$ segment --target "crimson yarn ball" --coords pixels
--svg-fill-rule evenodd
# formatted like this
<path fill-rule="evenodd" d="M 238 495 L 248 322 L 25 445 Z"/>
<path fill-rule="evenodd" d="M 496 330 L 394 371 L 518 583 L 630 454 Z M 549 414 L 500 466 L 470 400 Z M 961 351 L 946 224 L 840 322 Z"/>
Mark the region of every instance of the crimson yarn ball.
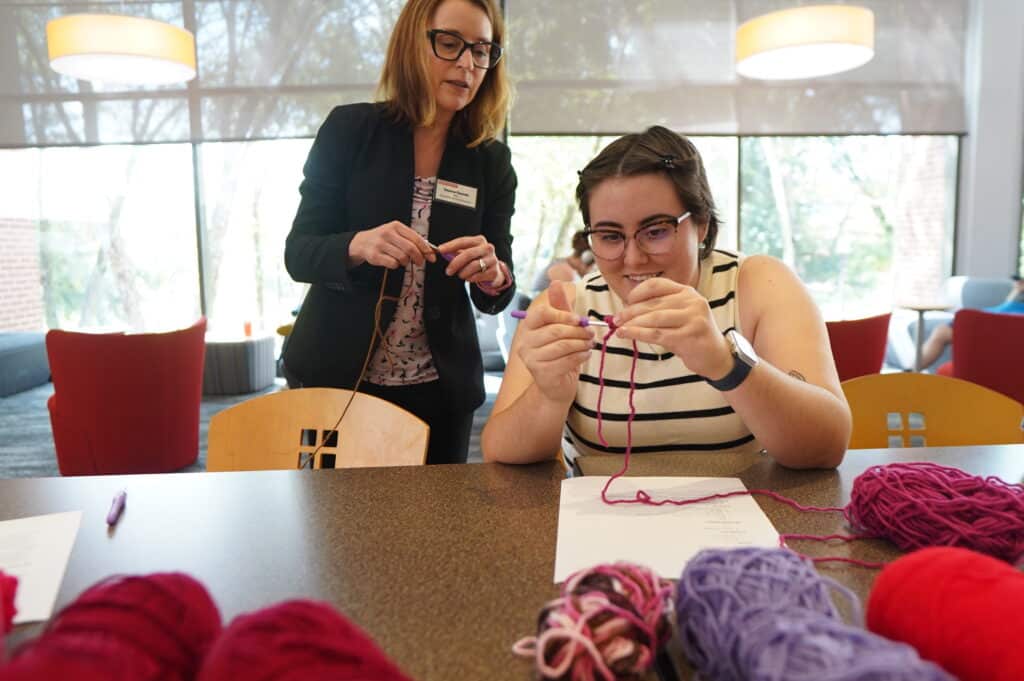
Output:
<path fill-rule="evenodd" d="M 292 600 L 238 617 L 227 627 L 210 652 L 196 681 L 233 681 L 243 679 L 247 681 L 410 681 L 365 632 L 326 603 L 307 600 Z"/>
<path fill-rule="evenodd" d="M 114 577 L 93 585 L 52 618 L 42 634 L 16 650 L 9 665 L 0 669 L 0 681 L 11 681 L 23 679 L 61 679 L 119 681 L 191 681 L 197 673 L 207 651 L 221 630 L 219 611 L 204 586 L 187 575 L 179 573 L 158 573 L 141 576 Z"/>

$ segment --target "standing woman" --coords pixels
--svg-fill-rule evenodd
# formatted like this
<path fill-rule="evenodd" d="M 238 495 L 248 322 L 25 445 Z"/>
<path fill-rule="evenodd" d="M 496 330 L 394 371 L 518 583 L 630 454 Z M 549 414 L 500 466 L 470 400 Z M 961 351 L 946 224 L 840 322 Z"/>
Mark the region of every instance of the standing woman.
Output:
<path fill-rule="evenodd" d="M 493 0 L 410 0 L 401 12 L 390 39 L 378 91 L 379 102 L 336 107 L 321 126 L 304 168 L 300 205 L 285 247 L 285 265 L 294 280 L 312 284 L 296 321 L 283 357 L 290 386 L 353 388 L 362 375 L 361 391 L 381 397 L 419 416 L 431 426 L 427 463 L 466 462 L 473 411 L 484 401 L 482 363 L 470 301 L 483 313 L 494 314 L 505 308 L 514 295 L 510 226 L 516 183 L 508 148 L 495 138 L 505 123 L 510 93 L 502 57 L 503 20 Z M 379 325 L 375 329 L 375 311 L 381 298 Z"/>

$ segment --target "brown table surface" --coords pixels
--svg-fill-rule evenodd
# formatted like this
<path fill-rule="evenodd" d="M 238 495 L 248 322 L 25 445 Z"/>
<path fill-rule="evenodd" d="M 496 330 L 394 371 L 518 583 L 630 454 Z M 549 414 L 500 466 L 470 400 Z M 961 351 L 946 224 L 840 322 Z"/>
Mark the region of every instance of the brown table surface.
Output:
<path fill-rule="evenodd" d="M 0 480 L 0 520 L 71 510 L 85 511 L 58 598 L 59 609 L 94 582 L 109 575 L 175 570 L 190 573 L 208 586 L 226 621 L 236 615 L 291 597 L 328 600 L 365 628 L 410 675 L 419 681 L 465 679 L 531 679 L 532 663 L 512 656 L 509 646 L 522 635 L 533 633 L 541 605 L 558 594 L 553 575 L 561 466 L 553 462 L 528 466 L 490 464 L 374 469 L 216 473 Z M 1017 482 L 1024 473 L 1024 444 L 999 446 L 851 451 L 838 471 L 791 471 L 760 455 L 704 454 L 633 456 L 630 473 L 641 475 L 736 476 L 750 488 L 767 487 L 809 505 L 844 505 L 854 477 L 869 465 L 897 461 L 930 460 Z M 779 531 L 824 534 L 843 529 L 839 514 L 802 514 L 769 499 L 756 498 Z M 848 546 L 797 546 L 808 553 L 852 556 L 869 560 L 894 558 L 898 553 L 883 541 L 867 541 Z M 842 565 L 821 569 L 865 597 L 876 572 Z M 114 492 L 126 488 L 129 502 L 116 529 L 108 534 L 104 519 Z M 580 459 L 585 474 L 609 474 L 621 467 L 621 456 Z M 16 627 L 12 644 L 35 635 L 42 625 Z"/>

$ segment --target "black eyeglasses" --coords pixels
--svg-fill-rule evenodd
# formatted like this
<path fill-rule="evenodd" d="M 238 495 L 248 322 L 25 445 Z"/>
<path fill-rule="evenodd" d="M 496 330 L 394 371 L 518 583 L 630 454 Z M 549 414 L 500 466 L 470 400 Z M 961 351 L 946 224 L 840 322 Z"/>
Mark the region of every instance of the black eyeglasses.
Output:
<path fill-rule="evenodd" d="M 636 230 L 632 237 L 627 237 L 621 230 L 600 228 L 594 229 L 587 228 L 584 231 L 591 249 L 595 257 L 606 260 L 615 260 L 623 256 L 628 238 L 634 238 L 640 250 L 649 255 L 659 255 L 669 252 L 672 248 L 679 225 L 692 214 L 688 211 L 677 218 L 668 218 L 648 224 Z"/>
<path fill-rule="evenodd" d="M 468 48 L 470 52 L 474 66 L 483 69 L 491 69 L 497 64 L 503 53 L 502 47 L 496 43 L 483 41 L 474 43 L 466 41 L 458 34 L 448 31 L 437 29 L 427 30 L 427 35 L 431 42 L 434 54 L 440 59 L 448 61 L 457 61 Z"/>

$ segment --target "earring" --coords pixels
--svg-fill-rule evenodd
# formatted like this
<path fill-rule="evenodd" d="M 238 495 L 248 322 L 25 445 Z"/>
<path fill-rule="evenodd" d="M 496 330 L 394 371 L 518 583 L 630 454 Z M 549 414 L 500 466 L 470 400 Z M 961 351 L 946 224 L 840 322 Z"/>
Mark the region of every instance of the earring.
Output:
<path fill-rule="evenodd" d="M 702 251 L 706 249 L 706 244 L 702 242 L 701 241 L 698 245 L 698 250 L 700 250 Z"/>

